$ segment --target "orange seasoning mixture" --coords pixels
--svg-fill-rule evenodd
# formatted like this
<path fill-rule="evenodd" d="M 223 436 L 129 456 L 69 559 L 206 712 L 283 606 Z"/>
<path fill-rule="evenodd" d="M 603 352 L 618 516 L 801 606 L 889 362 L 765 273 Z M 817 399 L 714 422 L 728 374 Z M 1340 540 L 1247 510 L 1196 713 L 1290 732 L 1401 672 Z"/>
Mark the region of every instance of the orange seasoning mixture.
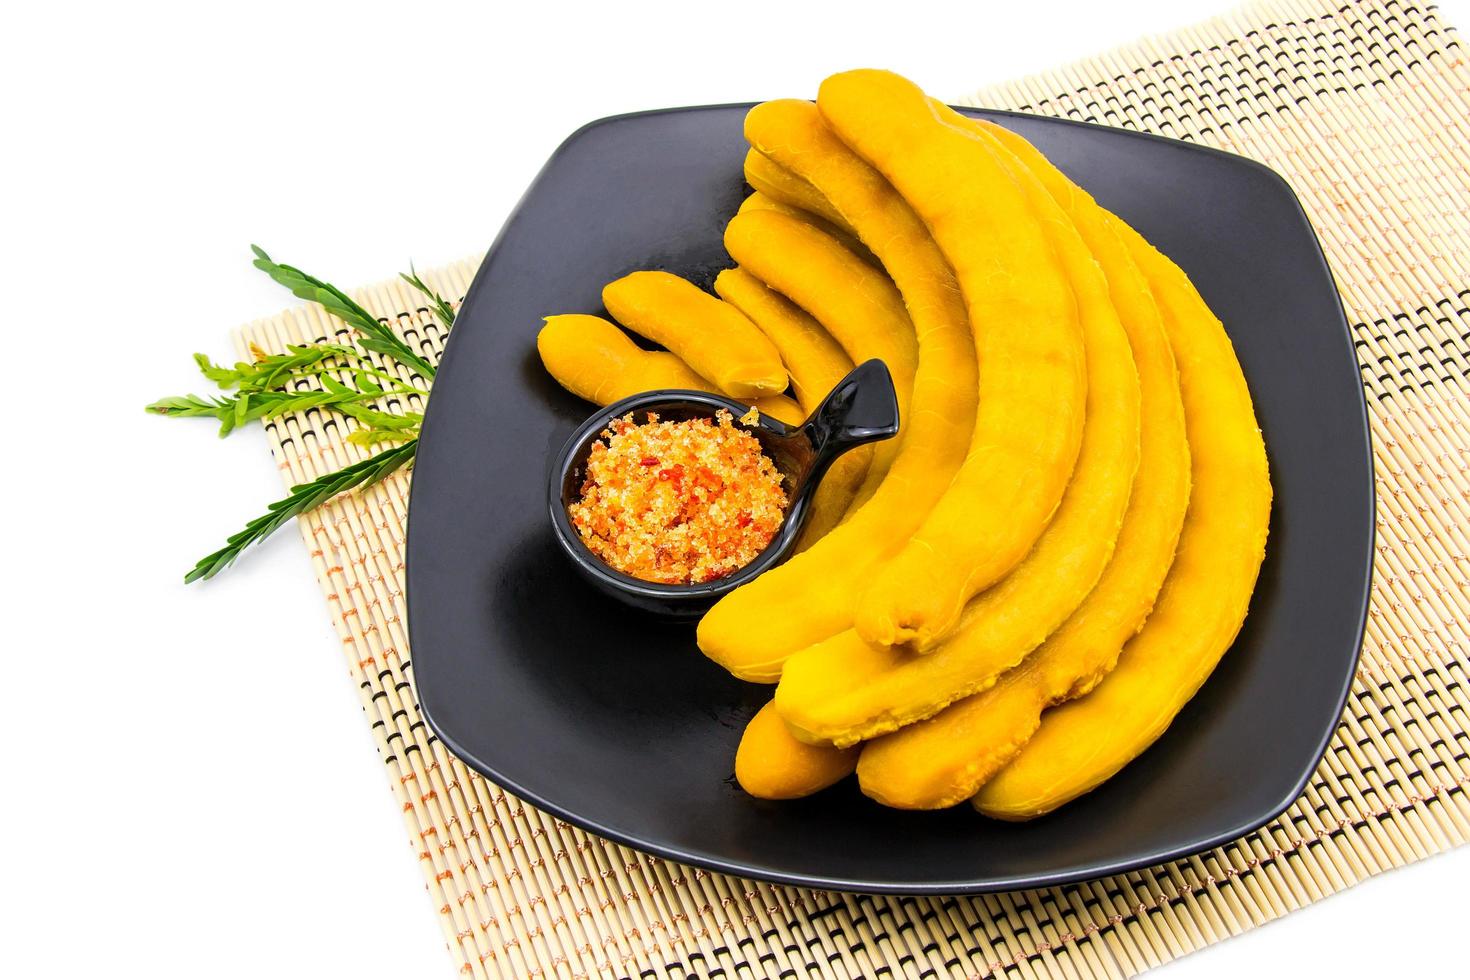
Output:
<path fill-rule="evenodd" d="M 580 499 L 569 507 L 569 515 L 585 546 L 612 568 L 639 579 L 668 584 L 695 584 L 722 578 L 748 564 L 770 543 L 781 523 L 787 502 L 781 475 L 753 435 L 735 426 L 730 412 L 719 411 L 715 418 L 663 423 L 651 412 L 645 424 L 635 424 L 631 413 L 613 421 L 590 452 Z M 739 421 L 750 425 L 757 418 L 754 409 Z"/>

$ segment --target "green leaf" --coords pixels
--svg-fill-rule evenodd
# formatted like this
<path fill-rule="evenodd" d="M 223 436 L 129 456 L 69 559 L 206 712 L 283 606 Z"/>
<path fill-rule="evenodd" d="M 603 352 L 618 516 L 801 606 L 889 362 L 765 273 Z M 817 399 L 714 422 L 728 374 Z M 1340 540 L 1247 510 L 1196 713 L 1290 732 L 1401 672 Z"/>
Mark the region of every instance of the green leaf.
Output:
<path fill-rule="evenodd" d="M 250 393 L 244 393 L 239 396 L 235 403 L 235 408 L 233 416 L 233 426 L 237 427 L 242 425 L 249 420 Z"/>
<path fill-rule="evenodd" d="M 435 368 L 418 353 L 414 351 L 387 326 L 337 288 L 288 265 L 276 262 L 261 248 L 251 245 L 256 258 L 253 264 L 300 298 L 318 303 L 354 328 L 363 337 L 363 347 L 392 358 L 425 378 L 433 378 Z"/>
<path fill-rule="evenodd" d="M 383 429 L 406 430 L 415 430 L 422 423 L 422 413 L 408 412 L 400 414 L 380 411 L 366 406 L 351 404 L 336 405 L 338 411 L 355 419 L 367 426 Z"/>
<path fill-rule="evenodd" d="M 455 314 L 447 300 L 421 280 L 411 262 L 409 274 L 400 273 L 401 278 L 427 297 L 431 303 L 435 314 L 446 329 L 452 327 L 455 318 Z"/>
<path fill-rule="evenodd" d="M 354 368 L 352 369 L 354 385 L 362 392 L 380 395 L 384 393 L 384 389 L 376 381 L 370 373 L 359 368 Z"/>
<path fill-rule="evenodd" d="M 214 382 L 222 389 L 228 389 L 238 384 L 241 377 L 239 370 L 227 368 L 215 364 L 205 355 L 201 353 L 194 353 L 194 359 L 204 377 Z"/>
<path fill-rule="evenodd" d="M 181 417 L 206 417 L 217 418 L 221 407 L 230 403 L 225 399 L 209 399 L 191 395 L 164 398 L 145 406 L 145 411 L 155 415 Z"/>
<path fill-rule="evenodd" d="M 347 436 L 348 442 L 357 445 L 367 447 L 381 444 L 405 442 L 417 437 L 413 433 L 390 430 L 370 429 L 361 429 L 353 432 Z"/>

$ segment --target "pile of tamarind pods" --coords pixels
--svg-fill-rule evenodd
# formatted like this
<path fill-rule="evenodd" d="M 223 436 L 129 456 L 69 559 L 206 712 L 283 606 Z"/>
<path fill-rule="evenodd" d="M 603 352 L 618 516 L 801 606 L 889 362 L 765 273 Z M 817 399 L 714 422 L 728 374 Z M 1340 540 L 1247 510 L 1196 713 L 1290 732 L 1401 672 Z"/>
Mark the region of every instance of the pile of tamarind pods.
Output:
<path fill-rule="evenodd" d="M 1207 678 L 1240 631 L 1264 556 L 1272 494 L 1265 450 L 1244 377 L 1226 332 L 1183 271 L 1009 129 L 956 113 L 895 73 L 860 69 L 826 78 L 815 102 L 779 99 L 747 114 L 745 178 L 755 191 L 725 228 L 725 246 L 736 265 L 717 276 L 714 296 L 667 272 L 638 272 L 607 285 L 602 298 L 615 321 L 667 349 L 647 352 L 606 319 L 578 314 L 548 317 L 537 344 L 546 367 L 569 391 L 600 404 L 657 387 L 722 391 L 784 421 L 799 422 L 855 363 L 882 358 L 896 383 L 902 424 L 898 438 L 846 455 L 822 483 L 799 554 L 719 601 L 698 624 L 699 649 L 740 679 L 776 685 L 774 697 L 747 725 L 734 766 L 747 793 L 773 799 L 804 797 L 855 773 L 863 793 L 888 806 L 928 810 L 970 801 L 982 814 L 1015 821 L 1046 813 L 1101 784 L 1154 742 Z"/>

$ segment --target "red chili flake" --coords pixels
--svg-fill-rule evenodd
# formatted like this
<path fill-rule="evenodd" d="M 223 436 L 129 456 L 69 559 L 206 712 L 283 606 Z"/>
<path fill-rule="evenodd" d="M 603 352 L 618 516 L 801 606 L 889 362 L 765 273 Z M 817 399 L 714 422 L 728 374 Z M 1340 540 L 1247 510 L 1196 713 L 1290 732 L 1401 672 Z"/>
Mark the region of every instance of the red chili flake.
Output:
<path fill-rule="evenodd" d="M 736 523 L 740 528 L 744 528 L 748 526 L 752 523 L 752 516 L 748 513 L 742 513 L 738 515 Z"/>
<path fill-rule="evenodd" d="M 725 483 L 720 477 L 707 467 L 701 465 L 697 471 L 697 481 L 699 485 L 704 486 L 718 493 L 724 490 Z"/>
<path fill-rule="evenodd" d="M 648 456 L 642 458 L 640 461 L 640 465 L 647 467 L 658 465 L 659 461 L 657 457 Z"/>
<path fill-rule="evenodd" d="M 669 481 L 682 482 L 684 475 L 684 470 L 682 464 L 675 464 L 674 466 L 660 470 L 657 477 L 662 481 Z"/>

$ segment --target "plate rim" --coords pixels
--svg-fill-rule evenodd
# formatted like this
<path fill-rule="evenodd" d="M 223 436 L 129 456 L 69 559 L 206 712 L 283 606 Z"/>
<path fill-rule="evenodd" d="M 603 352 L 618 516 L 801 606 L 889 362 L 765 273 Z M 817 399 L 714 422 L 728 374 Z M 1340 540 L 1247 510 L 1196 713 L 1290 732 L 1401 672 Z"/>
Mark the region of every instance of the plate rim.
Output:
<path fill-rule="evenodd" d="M 1293 214 L 1314 247 L 1311 256 L 1332 293 L 1333 305 L 1355 380 L 1357 418 L 1362 430 L 1368 492 L 1366 565 L 1351 665 L 1342 675 L 1335 718 L 1319 737 L 1317 748 L 1290 791 L 1263 815 L 1195 842 L 1164 848 L 1145 848 L 1147 854 L 1048 873 L 975 878 L 950 881 L 877 882 L 774 869 L 663 844 L 581 815 L 496 772 L 440 725 L 425 689 L 416 682 L 413 691 L 426 725 L 462 763 L 519 799 L 580 829 L 641 852 L 711 871 L 783 885 L 858 894 L 913 896 L 977 894 L 1059 886 L 1137 871 L 1214 849 L 1256 831 L 1281 815 L 1301 797 L 1335 737 L 1361 661 L 1371 603 L 1377 536 L 1376 470 L 1370 417 L 1350 321 L 1320 239 L 1295 190 L 1277 170 L 1249 157 L 1190 141 L 1097 123 L 1012 110 L 953 105 L 954 109 L 968 116 L 1018 118 L 1096 131 L 1153 142 L 1226 160 L 1267 178 L 1291 205 Z M 752 108 L 757 102 L 729 102 L 646 109 L 598 117 L 578 127 L 556 146 L 508 214 L 486 251 L 461 304 L 461 314 L 479 294 L 488 261 L 552 164 L 577 140 L 594 129 L 623 120 L 670 114 Z M 412 581 L 415 480 L 411 479 L 405 544 L 404 597 L 410 651 L 415 649 Z M 434 402 L 431 394 L 420 431 L 421 446 L 433 430 Z M 449 362 L 459 334 L 451 328 L 439 364 Z"/>

